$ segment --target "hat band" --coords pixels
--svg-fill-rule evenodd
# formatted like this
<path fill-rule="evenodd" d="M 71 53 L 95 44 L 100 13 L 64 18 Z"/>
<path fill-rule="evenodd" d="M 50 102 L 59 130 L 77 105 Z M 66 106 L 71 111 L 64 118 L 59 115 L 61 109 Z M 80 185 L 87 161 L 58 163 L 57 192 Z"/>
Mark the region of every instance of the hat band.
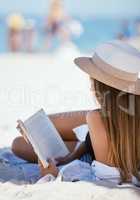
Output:
<path fill-rule="evenodd" d="M 122 79 L 123 80 L 135 82 L 138 78 L 138 74 L 137 73 L 133 73 L 133 74 L 128 72 L 122 71 L 124 70 L 117 69 L 111 65 L 105 62 L 102 58 L 98 56 L 96 52 L 95 52 L 92 58 L 92 62 L 94 62 L 100 69 L 113 76 L 119 79 Z"/>

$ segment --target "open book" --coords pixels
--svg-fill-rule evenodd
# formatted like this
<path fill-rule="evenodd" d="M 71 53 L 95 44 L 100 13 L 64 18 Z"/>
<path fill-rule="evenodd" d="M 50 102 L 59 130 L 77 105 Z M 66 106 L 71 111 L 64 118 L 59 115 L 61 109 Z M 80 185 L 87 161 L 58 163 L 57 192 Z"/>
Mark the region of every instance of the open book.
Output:
<path fill-rule="evenodd" d="M 35 152 L 41 161 L 44 167 L 48 167 L 48 164 L 47 159 L 49 158 L 54 159 L 58 157 L 62 157 L 66 156 L 69 152 L 69 151 L 66 146 L 58 132 L 53 124 L 49 118 L 46 114 L 42 108 L 41 110 L 40 110 L 36 113 L 25 121 L 24 122 L 20 121 L 18 121 L 20 128 L 24 134 L 25 138 L 27 138 L 32 145 L 34 149 Z"/>

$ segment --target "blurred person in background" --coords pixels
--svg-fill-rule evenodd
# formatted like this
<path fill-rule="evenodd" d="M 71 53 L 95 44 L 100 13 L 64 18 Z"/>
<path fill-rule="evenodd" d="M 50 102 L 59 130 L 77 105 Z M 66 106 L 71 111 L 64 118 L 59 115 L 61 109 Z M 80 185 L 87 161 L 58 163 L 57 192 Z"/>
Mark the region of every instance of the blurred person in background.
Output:
<path fill-rule="evenodd" d="M 135 24 L 136 30 L 136 35 L 139 36 L 140 36 L 140 19 L 136 20 Z"/>
<path fill-rule="evenodd" d="M 21 51 L 23 47 L 23 42 L 22 37 L 25 24 L 25 20 L 23 16 L 20 14 L 15 14 L 17 13 L 9 15 L 7 20 L 8 30 L 8 46 L 10 50 L 10 51 L 14 52 Z"/>
<path fill-rule="evenodd" d="M 34 50 L 35 43 L 36 37 L 36 32 L 35 21 L 32 19 L 27 19 L 26 22 L 24 29 L 23 40 L 24 40 L 23 45 L 24 43 L 23 47 L 25 52 L 33 52 Z"/>
<path fill-rule="evenodd" d="M 123 20 L 121 26 L 121 30 L 117 35 L 117 39 L 121 40 L 125 40 L 131 37 L 131 34 L 129 28 L 129 21 L 127 20 Z"/>
<path fill-rule="evenodd" d="M 66 27 L 66 24 L 68 20 L 68 16 L 66 14 L 64 9 L 64 5 L 63 0 L 51 0 L 51 3 L 49 13 L 47 19 L 46 27 L 45 28 L 47 35 L 47 39 L 46 44 L 47 48 L 48 48 L 52 46 L 52 39 L 57 36 L 61 41 L 62 42 L 68 41 L 70 37 L 70 35 L 69 31 Z"/>

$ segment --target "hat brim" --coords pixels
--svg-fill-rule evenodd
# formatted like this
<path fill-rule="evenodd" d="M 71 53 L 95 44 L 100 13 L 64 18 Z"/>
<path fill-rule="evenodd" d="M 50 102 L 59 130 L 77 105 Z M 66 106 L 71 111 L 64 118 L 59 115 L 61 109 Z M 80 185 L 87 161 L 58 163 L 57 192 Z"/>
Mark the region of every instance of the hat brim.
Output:
<path fill-rule="evenodd" d="M 91 57 L 79 57 L 75 59 L 74 62 L 79 68 L 85 72 L 91 77 L 107 85 L 122 91 L 134 94 L 140 95 L 140 82 L 139 78 L 136 82 L 128 81 L 117 78 L 102 70 L 96 65 Z"/>

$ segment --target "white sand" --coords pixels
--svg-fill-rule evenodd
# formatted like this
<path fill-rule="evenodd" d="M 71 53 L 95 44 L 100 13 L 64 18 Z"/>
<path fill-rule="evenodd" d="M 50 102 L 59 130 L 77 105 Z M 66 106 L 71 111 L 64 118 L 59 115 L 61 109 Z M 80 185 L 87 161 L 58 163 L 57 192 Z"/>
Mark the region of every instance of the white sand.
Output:
<path fill-rule="evenodd" d="M 73 64 L 73 58 L 80 55 L 77 49 L 73 47 L 70 51 L 70 46 L 63 48 L 52 55 L 26 55 L 22 54 L 10 55 L 4 54 L 0 56 L 0 128 L 1 134 L 0 143 L 0 147 L 9 145 L 14 137 L 19 134 L 15 130 L 16 121 L 19 117 L 23 119 L 42 107 L 44 107 L 48 113 L 79 109 L 88 109 L 96 107 L 94 101 L 93 103 L 88 89 L 89 87 L 88 77 Z M 54 183 L 49 183 L 30 186 L 18 186 L 11 183 L 0 184 L 0 200 L 16 200 L 20 199 L 41 200 L 47 199 L 50 200 L 90 200 L 113 199 L 119 200 L 128 199 L 138 200 L 140 196 L 140 192 L 135 189 L 126 188 L 126 189 L 107 188 L 90 183 L 85 182 L 71 183 L 60 183 L 56 182 Z"/>
<path fill-rule="evenodd" d="M 10 54 L 6 54 L 0 55 L 0 130 L 4 137 L 6 136 L 6 142 L 4 139 L 0 140 L 0 146 L 2 145 L 9 144 L 13 138 L 17 135 L 16 128 L 16 121 L 18 118 L 25 119 L 33 113 L 42 107 L 49 113 L 61 112 L 69 110 L 74 110 L 87 109 L 95 106 L 89 91 L 89 83 L 88 76 L 74 65 L 73 60 L 75 57 L 80 55 L 77 49 L 70 44 L 69 43 L 68 47 L 64 47 L 55 53 L 50 55 L 42 54 L 16 54 L 14 55 Z M 70 50 L 69 48 L 73 48 Z"/>
<path fill-rule="evenodd" d="M 136 36 L 138 37 L 134 37 L 130 38 L 128 42 L 130 43 L 128 44 L 130 44 L 136 48 L 140 50 L 140 36 Z"/>
<path fill-rule="evenodd" d="M 103 200 L 119 200 L 125 200 L 123 199 L 130 200 L 139 200 L 140 196 L 140 191 L 136 189 L 128 188 L 122 188 L 124 189 L 116 188 L 109 188 L 101 186 L 96 185 L 93 183 L 80 182 L 74 183 L 63 182 L 59 183 L 55 182 L 56 183 L 48 183 L 37 185 L 29 186 L 31 185 L 25 186 L 17 186 L 10 183 L 2 184 L 0 184 L 0 199 L 3 200 L 17 200 L 21 199 L 38 200 L 45 200 L 43 199 L 52 200 Z"/>

